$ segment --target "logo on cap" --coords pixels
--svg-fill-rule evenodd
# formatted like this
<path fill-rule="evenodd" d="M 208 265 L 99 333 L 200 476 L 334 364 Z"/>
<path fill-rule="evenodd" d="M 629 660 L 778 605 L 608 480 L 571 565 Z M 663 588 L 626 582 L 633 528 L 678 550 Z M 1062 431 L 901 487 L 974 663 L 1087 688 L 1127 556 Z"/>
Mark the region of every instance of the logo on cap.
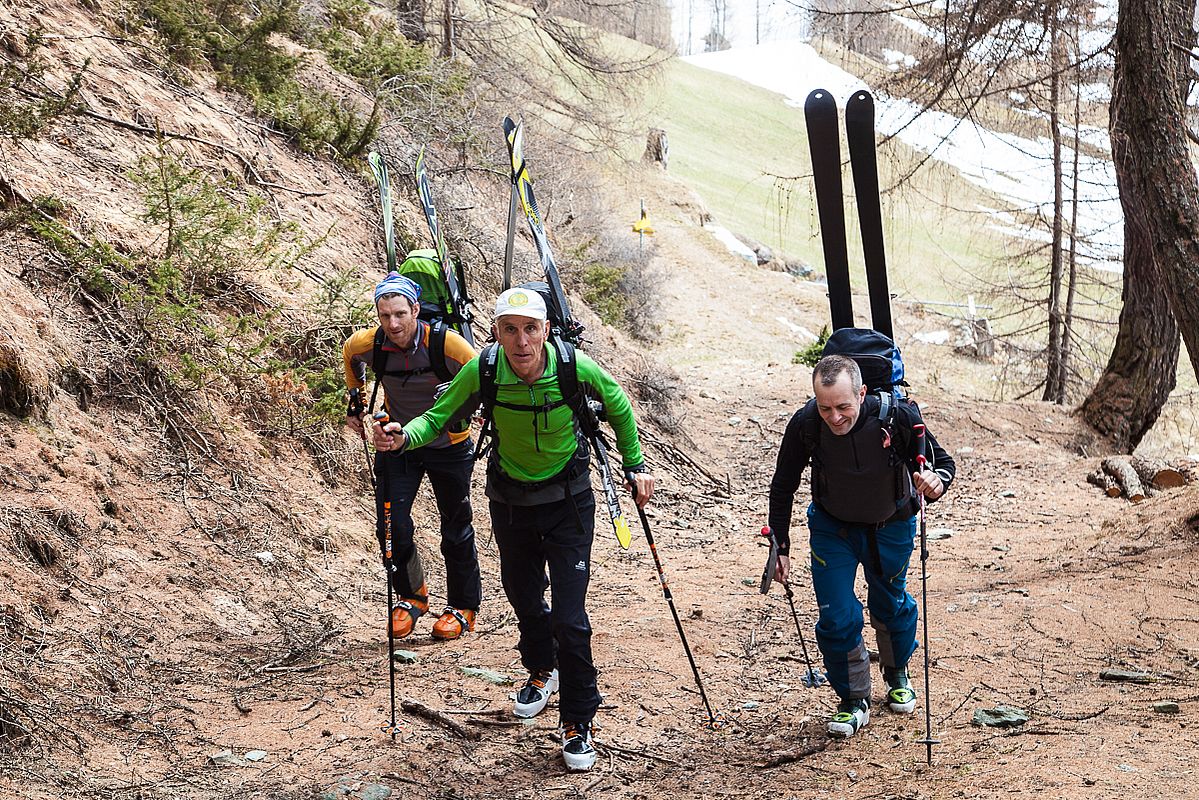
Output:
<path fill-rule="evenodd" d="M 521 307 L 525 306 L 529 303 L 529 299 L 526 294 L 517 292 L 509 296 L 508 300 L 508 304 L 513 307 Z"/>

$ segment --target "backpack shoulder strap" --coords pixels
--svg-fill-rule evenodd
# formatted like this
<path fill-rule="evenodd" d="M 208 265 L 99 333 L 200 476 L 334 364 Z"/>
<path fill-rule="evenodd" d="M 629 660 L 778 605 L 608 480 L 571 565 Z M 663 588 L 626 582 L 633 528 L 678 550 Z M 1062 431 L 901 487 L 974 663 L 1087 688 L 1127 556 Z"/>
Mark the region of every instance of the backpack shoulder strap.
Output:
<path fill-rule="evenodd" d="M 450 371 L 446 360 L 445 347 L 447 326 L 441 319 L 430 324 L 428 343 L 428 348 L 430 364 L 439 381 L 443 383 L 452 380 L 454 376 Z"/>
<path fill-rule="evenodd" d="M 386 334 L 382 325 L 378 325 L 374 338 L 372 353 L 372 369 L 376 376 L 382 376 L 385 372 L 388 355 L 383 346 L 386 340 Z"/>
<path fill-rule="evenodd" d="M 819 440 L 819 427 L 822 423 L 822 420 L 818 414 L 811 414 L 803 420 L 800 430 L 803 443 L 811 456 L 818 444 Z"/>
<path fill-rule="evenodd" d="M 569 406 L 582 427 L 585 434 L 590 438 L 598 429 L 598 424 L 583 392 L 578 378 L 577 355 L 574 346 L 568 342 L 555 337 L 553 341 L 558 356 L 557 371 L 558 383 L 563 402 Z"/>
<path fill-rule="evenodd" d="M 496 380 L 497 376 L 499 344 L 494 343 L 484 348 L 479 357 L 480 400 L 482 407 L 481 418 L 486 421 L 490 420 L 496 401 L 498 391 Z"/>
<path fill-rule="evenodd" d="M 881 390 L 876 393 L 880 403 L 879 408 L 878 417 L 882 425 L 889 431 L 893 430 L 894 424 L 896 399 L 892 391 L 888 390 Z"/>

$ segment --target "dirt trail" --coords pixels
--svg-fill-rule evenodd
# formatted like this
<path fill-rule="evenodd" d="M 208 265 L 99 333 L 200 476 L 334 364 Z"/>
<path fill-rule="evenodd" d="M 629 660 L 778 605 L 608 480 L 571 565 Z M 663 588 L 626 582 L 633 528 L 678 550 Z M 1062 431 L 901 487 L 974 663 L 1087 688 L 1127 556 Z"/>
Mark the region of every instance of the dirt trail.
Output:
<path fill-rule="evenodd" d="M 433 644 L 427 617 L 405 647 L 416 662 L 397 665 L 397 692 L 466 725 L 469 737 L 405 712 L 395 744 L 378 730 L 389 709 L 382 583 L 367 503 L 356 485 L 327 485 L 279 442 L 274 453 L 245 448 L 272 472 L 228 475 L 228 486 L 188 484 L 194 464 L 172 463 L 132 412 L 55 403 L 48 426 L 14 424 L 4 427 L 3 508 L 10 524 L 31 508 L 80 510 L 75 547 L 43 569 L 21 554 L 0 573 L 12 590 L 0 600 L 0 656 L 59 681 L 110 687 L 80 705 L 97 730 L 77 720 L 40 718 L 59 741 L 0 776 L 0 796 L 309 798 L 342 781 L 360 799 L 381 784 L 402 798 L 713 797 L 987 797 L 1017 793 L 1076 798 L 1196 797 L 1190 758 L 1199 745 L 1199 576 L 1193 554 L 1199 494 L 1181 489 L 1134 506 L 1101 497 L 1082 480 L 1094 461 L 1079 455 L 1080 430 L 1066 411 L 1040 403 L 1000 404 L 965 399 L 954 378 L 980 368 L 909 337 L 928 323 L 904 312 L 896 320 L 912 383 L 933 431 L 958 460 L 960 479 L 930 513 L 930 527 L 951 532 L 932 544 L 929 586 L 936 747 L 934 767 L 924 766 L 923 718 L 879 713 L 853 741 L 828 743 L 823 729 L 834 695 L 802 686 L 799 642 L 783 595 L 756 591 L 765 553 L 756 534 L 765 519 L 766 489 L 785 422 L 807 396 L 808 370 L 789 359 L 828 318 L 820 286 L 738 261 L 698 224 L 686 190 L 656 172 L 638 175 L 657 232 L 655 265 L 663 275 L 664 335 L 645 355 L 678 372 L 685 389 L 683 434 L 651 436 L 645 449 L 661 484 L 649 518 L 708 696 L 728 725 L 711 732 L 637 521 L 632 549 L 621 552 L 603 520 L 598 521 L 590 605 L 604 705 L 598 718 L 602 758 L 591 774 L 567 775 L 556 752 L 554 708 L 528 725 L 507 717 L 512 689 L 461 672 L 480 667 L 519 681 L 515 621 L 503 598 L 479 477 L 474 498 L 486 598 L 475 633 L 451 644 Z M 52 316 L 16 277 L 38 249 L 0 237 L 15 318 Z M 445 587 L 426 486 L 416 510 L 435 609 Z M 1012 732 L 971 726 L 973 710 L 999 705 L 1029 709 L 1032 722 Z M 795 598 L 812 648 L 813 600 L 801 577 Z M 1148 683 L 1119 683 L 1099 679 L 1109 667 L 1145 671 Z M 601 333 L 594 354 L 627 357 Z M 1152 703 L 1178 700 L 1180 714 L 1155 714 Z M 49 175 L 22 176 L 32 188 L 54 184 Z M 272 510 L 261 519 L 244 519 L 251 508 Z M 30 160 L 48 172 L 55 158 Z"/>
<path fill-rule="evenodd" d="M 314 670 L 272 675 L 246 688 L 242 700 L 253 712 L 238 713 L 226 688 L 193 688 L 187 699 L 196 733 L 175 740 L 191 767 L 170 785 L 206 797 L 220 783 L 223 796 L 307 794 L 342 777 L 362 795 L 375 783 L 393 788 L 399 797 L 481 798 L 582 796 L 624 798 L 720 797 L 985 797 L 1027 792 L 1056 797 L 1191 797 L 1199 627 L 1191 528 L 1162 521 L 1188 519 L 1198 502 L 1188 490 L 1160 497 L 1136 509 L 1099 497 L 1082 482 L 1087 466 L 1073 447 L 1079 431 L 1065 411 L 1036 403 L 998 405 L 924 391 L 919 380 L 931 361 L 951 372 L 953 356 L 916 345 L 906 351 L 931 427 L 958 460 L 961 478 L 930 514 L 930 527 L 952 532 L 933 543 L 929 587 L 935 728 L 941 739 L 932 768 L 924 766 L 923 718 L 881 713 L 851 742 L 827 742 L 823 725 L 834 704 L 830 689 L 808 690 L 800 682 L 800 649 L 785 601 L 777 590 L 764 599 L 755 586 L 766 553 L 754 537 L 765 516 L 766 488 L 785 421 L 806 396 L 808 371 L 788 361 L 804 338 L 792 326 L 819 328 L 826 310 L 819 286 L 737 262 L 667 198 L 678 189 L 663 181 L 655 198 L 657 261 L 665 276 L 667 335 L 648 355 L 680 372 L 687 389 L 685 451 L 704 465 L 711 478 L 687 467 L 671 447 L 647 447 L 662 486 L 651 516 L 663 561 L 710 699 L 729 724 L 711 732 L 643 539 L 620 552 L 602 521 L 597 527 L 591 599 L 595 653 L 606 703 L 598 716 L 602 758 L 592 774 L 568 775 L 556 755 L 553 708 L 529 725 L 504 718 L 512 689 L 462 675 L 460 667 L 484 667 L 519 680 L 515 624 L 497 584 L 498 565 L 484 513 L 478 513 L 486 597 L 477 634 L 447 645 L 427 639 L 427 620 L 407 647 L 417 654 L 417 663 L 399 666 L 399 694 L 445 712 L 481 738 L 465 739 L 432 722 L 404 713 L 397 745 L 377 731 L 388 706 L 381 631 L 373 612 L 383 601 L 372 580 L 364 594 L 322 603 L 346 625 L 345 637 L 324 645 Z M 1028 709 L 1033 721 L 1014 732 L 971 726 L 974 709 L 999 705 Z M 201 764 L 217 747 L 270 752 L 262 763 L 219 769 Z M 1159 677 L 1146 685 L 1101 681 L 1098 672 L 1111 666 L 1144 670 Z M 797 600 L 808 636 L 815 621 L 812 599 L 801 579 Z M 424 537 L 434 588 L 442 583 L 430 536 Z M 1151 702 L 1181 700 L 1180 715 L 1155 714 Z M 900 317 L 900 340 L 922 321 Z M 378 569 L 361 553 L 359 575 Z M 793 760 L 777 767 L 760 766 L 780 755 Z"/>

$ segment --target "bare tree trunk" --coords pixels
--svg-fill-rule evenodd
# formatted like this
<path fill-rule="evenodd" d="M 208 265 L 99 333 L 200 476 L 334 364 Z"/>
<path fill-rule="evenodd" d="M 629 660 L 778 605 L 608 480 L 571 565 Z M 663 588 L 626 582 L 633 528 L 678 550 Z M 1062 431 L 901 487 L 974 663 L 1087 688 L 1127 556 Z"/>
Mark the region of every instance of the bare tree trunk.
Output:
<path fill-rule="evenodd" d="M 425 7 L 425 0 L 396 0 L 396 15 L 397 27 L 404 36 L 411 41 L 421 43 L 428 39 L 428 33 L 424 19 Z"/>
<path fill-rule="evenodd" d="M 1061 295 L 1063 268 L 1062 256 L 1063 250 L 1063 180 L 1060 105 L 1061 66 L 1063 62 L 1058 19 L 1058 2 L 1047 3 L 1046 14 L 1051 40 L 1050 115 L 1054 184 L 1050 281 L 1049 279 L 1047 367 L 1043 400 L 1060 404 L 1064 402 L 1065 390 L 1062 372 L 1063 357 Z"/>
<path fill-rule="evenodd" d="M 1073 40 L 1073 55 L 1075 59 L 1074 82 L 1074 107 L 1073 124 L 1074 128 L 1072 170 L 1072 196 L 1068 262 L 1067 289 L 1062 337 L 1062 358 L 1060 368 L 1063 386 L 1063 401 L 1069 388 L 1070 378 L 1070 364 L 1074 319 L 1074 313 L 1078 281 L 1077 258 L 1079 195 L 1079 177 L 1082 75 L 1079 59 L 1079 23 L 1076 15 Z"/>
<path fill-rule="evenodd" d="M 1182 328 L 1194 366 L 1199 355 L 1199 308 L 1195 296 L 1199 281 L 1199 185 L 1188 153 L 1184 100 L 1189 87 L 1187 55 L 1173 45 L 1194 43 L 1191 25 L 1193 2 L 1178 0 L 1121 0 L 1115 42 L 1116 56 L 1110 126 L 1114 165 L 1125 219 L 1124 302 L 1115 346 L 1108 367 L 1078 411 L 1086 422 L 1119 450 L 1131 453 L 1156 421 L 1174 385 L 1179 351 L 1179 317 L 1188 321 Z"/>
<path fill-rule="evenodd" d="M 443 15 L 443 39 L 440 54 L 443 58 L 452 58 L 455 53 L 455 33 L 454 0 L 444 0 Z"/>

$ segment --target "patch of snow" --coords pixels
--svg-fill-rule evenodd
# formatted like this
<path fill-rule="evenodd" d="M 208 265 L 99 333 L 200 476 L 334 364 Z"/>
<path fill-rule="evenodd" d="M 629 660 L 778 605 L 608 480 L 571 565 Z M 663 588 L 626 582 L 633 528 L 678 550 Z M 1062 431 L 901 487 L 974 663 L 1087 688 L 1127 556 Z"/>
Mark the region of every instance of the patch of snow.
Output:
<path fill-rule="evenodd" d="M 893 49 L 883 48 L 882 54 L 889 68 L 893 71 L 897 70 L 901 67 L 908 68 L 914 67 L 918 62 L 914 56 Z"/>
<path fill-rule="evenodd" d="M 1092 83 L 1090 84 L 1084 84 L 1079 87 L 1079 93 L 1083 102 L 1104 103 L 1109 103 L 1112 97 L 1111 88 L 1109 85 L 1101 83 Z"/>
<path fill-rule="evenodd" d="M 747 245 L 741 241 L 729 230 L 721 226 L 713 224 L 708 224 L 704 227 L 711 232 L 730 252 L 754 264 L 758 263 L 755 252 Z"/>
<path fill-rule="evenodd" d="M 918 332 L 914 334 L 912 338 L 925 343 L 937 345 L 947 344 L 950 339 L 950 333 L 947 329 L 928 332 Z"/>
<path fill-rule="evenodd" d="M 925 112 L 909 101 L 876 93 L 876 127 L 881 135 L 897 137 L 906 144 L 957 168 L 965 179 L 1008 200 L 1012 210 L 1051 219 L 1053 198 L 1052 141 L 1046 136 L 1030 138 L 992 131 L 942 112 Z M 686 61 L 700 67 L 727 74 L 787 97 L 791 104 L 801 105 L 811 91 L 820 87 L 833 93 L 841 107 L 852 92 L 867 87 L 863 80 L 821 58 L 810 45 L 799 41 L 773 43 L 687 57 Z M 1079 243 L 1079 259 L 1108 266 L 1121 261 L 1123 253 L 1123 217 L 1112 162 L 1108 159 L 1079 154 L 1079 230 L 1084 240 Z M 1097 146 L 1106 147 L 1106 135 L 1100 136 L 1097 128 L 1085 133 Z M 1063 147 L 1063 159 L 1068 166 L 1073 160 L 1073 151 Z M 1072 179 L 1066 174 L 1067 190 Z"/>

